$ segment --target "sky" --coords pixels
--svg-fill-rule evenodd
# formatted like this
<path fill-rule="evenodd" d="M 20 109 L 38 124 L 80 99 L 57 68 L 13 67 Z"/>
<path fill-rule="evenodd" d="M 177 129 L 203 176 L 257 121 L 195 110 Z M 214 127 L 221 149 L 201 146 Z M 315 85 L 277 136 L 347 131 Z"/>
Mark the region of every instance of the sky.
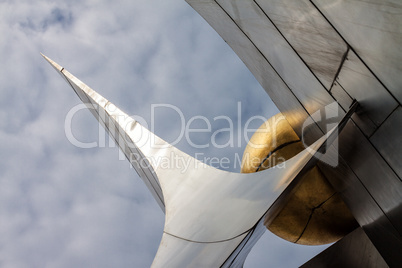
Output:
<path fill-rule="evenodd" d="M 247 140 L 235 130 L 233 146 L 213 146 L 211 136 L 213 132 L 228 127 L 226 120 L 213 120 L 220 115 L 233 119 L 234 128 L 242 131 L 249 120 L 249 128 L 256 128 L 278 111 L 268 96 L 238 57 L 210 26 L 183 0 L 96 1 L 92 0 L 68 1 L 25 0 L 15 1 L 0 0 L 0 58 L 1 62 L 0 85 L 0 225 L 0 267 L 150 267 L 163 232 L 164 215 L 142 181 L 88 111 L 81 110 L 73 115 L 71 122 L 65 121 L 69 112 L 81 102 L 72 90 L 41 56 L 40 51 L 54 60 L 130 115 L 143 119 L 150 127 L 153 122 L 155 134 L 170 142 L 176 142 L 182 126 L 177 111 L 160 105 L 176 106 L 183 114 L 187 123 L 197 116 L 203 116 L 211 122 L 211 131 L 195 133 L 178 141 L 176 147 L 207 163 L 213 157 L 230 159 L 230 165 L 220 168 L 239 173 L 236 157 L 242 156 Z M 244 267 L 297 267 L 326 248 L 296 245 L 281 239 L 267 231 L 249 255 Z M 91 148 L 80 148 L 74 145 L 66 133 L 70 129 L 75 139 L 85 143 L 97 143 Z M 230 138 L 226 132 L 215 136 L 218 144 L 225 145 Z M 192 128 L 205 128 L 202 120 L 194 120 Z M 194 148 L 193 144 L 203 144 L 205 148 Z"/>

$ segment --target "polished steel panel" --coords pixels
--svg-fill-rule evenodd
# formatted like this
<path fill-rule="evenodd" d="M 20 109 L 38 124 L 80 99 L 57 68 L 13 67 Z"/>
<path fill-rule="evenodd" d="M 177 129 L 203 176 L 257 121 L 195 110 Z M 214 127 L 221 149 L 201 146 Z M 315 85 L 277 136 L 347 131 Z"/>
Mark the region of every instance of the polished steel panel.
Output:
<path fill-rule="evenodd" d="M 372 242 L 390 267 L 399 267 L 402 262 L 402 256 L 401 252 L 402 246 L 402 238 L 400 234 L 395 234 L 393 226 L 390 222 L 386 215 L 383 216 L 371 224 L 363 226 L 363 229 Z"/>
<path fill-rule="evenodd" d="M 309 114 L 313 113 L 334 101 L 334 100 L 327 91 L 307 67 L 306 65 L 296 53 L 263 12 L 253 0 L 219 0 L 217 1 L 255 45 L 302 104 Z M 324 122 L 317 122 L 321 129 L 325 131 L 326 127 Z"/>
<path fill-rule="evenodd" d="M 347 163 L 358 177 L 364 186 L 401 235 L 402 235 L 402 223 L 396 219 L 394 214 L 390 212 L 398 207 L 402 199 L 402 182 L 386 162 L 358 128 L 356 128 L 352 122 L 349 122 L 345 129 L 339 136 L 340 141 L 339 152 L 341 156 L 345 159 Z"/>
<path fill-rule="evenodd" d="M 345 61 L 340 71 L 337 81 L 348 94 L 359 102 L 360 106 L 360 111 L 368 116 L 375 125 L 379 126 L 392 111 L 396 108 L 398 104 L 394 98 L 388 92 L 361 61 L 353 51 L 349 51 Z"/>
<path fill-rule="evenodd" d="M 306 0 L 256 0 L 255 2 L 261 7 L 264 12 L 308 66 L 328 90 L 330 89 L 337 72 L 342 62 L 343 57 L 347 50 L 347 45 L 328 22 L 324 18 L 310 1 Z"/>
<path fill-rule="evenodd" d="M 402 141 L 401 137 L 402 131 L 402 107 L 399 106 L 376 132 L 371 138 L 371 141 L 387 162 L 400 178 L 402 178 Z"/>
<path fill-rule="evenodd" d="M 292 126 L 300 138 L 302 134 L 302 125 L 309 115 L 299 101 L 290 90 L 278 74 L 272 67 L 257 48 L 228 15 L 214 0 L 186 0 L 222 37 L 246 65 L 253 74 L 281 112 Z M 313 127 L 309 129 L 309 133 L 305 133 L 306 140 L 314 141 L 324 133 L 315 125 L 311 125 Z"/>
<path fill-rule="evenodd" d="M 325 156 L 330 157 L 338 157 L 338 153 L 344 156 L 339 159 L 339 165 L 335 168 L 330 167 L 322 163 L 318 163 L 320 168 L 337 191 L 341 193 L 343 199 L 350 209 L 358 222 L 364 229 L 366 233 L 381 255 L 391 267 L 400 262 L 402 256 L 399 252 L 402 247 L 401 231 L 402 215 L 400 200 L 401 190 L 400 182 L 364 136 L 356 127 L 352 122 L 349 122 L 338 138 L 339 152 L 331 147 Z M 349 169 L 349 165 L 353 170 Z"/>
<path fill-rule="evenodd" d="M 362 59 L 394 96 L 398 99 L 400 104 L 402 101 L 402 52 L 401 48 L 402 38 L 402 22 L 401 18 L 402 8 L 402 1 L 398 0 L 366 1 L 342 0 L 311 0 L 319 9 L 345 40 Z"/>
<path fill-rule="evenodd" d="M 353 100 L 337 82 L 334 82 L 334 83 L 331 89 L 331 93 L 332 95 L 345 111 L 346 110 L 350 107 L 351 103 L 352 105 Z"/>
<path fill-rule="evenodd" d="M 359 111 L 353 115 L 352 118 L 353 120 L 360 129 L 364 134 L 367 138 L 368 137 L 370 136 L 376 131 L 377 127 L 372 121 L 364 112 L 360 111 Z"/>
<path fill-rule="evenodd" d="M 370 240 L 362 229 L 358 228 L 330 247 L 300 267 L 302 268 L 329 267 L 358 267 L 375 268 L 388 267 L 387 263 L 386 263 Z"/>
<path fill-rule="evenodd" d="M 377 127 L 376 126 L 366 113 L 360 109 L 352 116 L 353 121 L 356 123 L 366 136 L 370 136 L 375 131 Z M 353 100 L 340 85 L 338 82 L 335 82 L 332 87 L 331 90 L 331 94 L 342 107 L 345 110 L 349 109 L 349 107 L 351 104 Z"/>
<path fill-rule="evenodd" d="M 391 265 L 402 261 L 399 251 L 402 247 L 402 242 L 400 234 L 378 205 L 376 201 L 356 175 L 347 165 L 344 159 L 340 158 L 338 167 L 333 168 L 323 163 L 318 163 L 321 170 L 325 173 L 327 178 L 337 191 L 341 193 L 343 199 L 350 209 L 360 225 L 363 226 L 367 235 L 385 260 Z M 330 154 L 334 157 L 337 157 L 338 153 L 336 150 L 329 150 L 326 155 Z M 394 222 L 398 222 L 398 219 L 392 215 L 394 210 L 387 212 L 393 218 Z M 353 124 L 348 124 L 346 128 L 353 126 Z M 340 142 L 340 146 L 342 146 L 342 139 Z M 394 250 L 398 251 L 397 255 Z"/>
<path fill-rule="evenodd" d="M 343 199 L 350 209 L 358 222 L 362 226 L 371 224 L 380 218 L 384 216 L 384 213 L 356 175 L 348 166 L 345 160 L 341 158 L 338 166 L 334 168 L 322 163 L 317 163 L 321 170 L 325 173 L 327 178 L 336 190 L 337 192 L 341 193 Z M 339 153 L 332 149 L 326 152 L 335 156 Z M 394 232 L 397 236 L 398 234 L 396 230 L 389 222 L 390 230 L 394 228 Z M 346 128 L 351 127 L 348 124 Z"/>

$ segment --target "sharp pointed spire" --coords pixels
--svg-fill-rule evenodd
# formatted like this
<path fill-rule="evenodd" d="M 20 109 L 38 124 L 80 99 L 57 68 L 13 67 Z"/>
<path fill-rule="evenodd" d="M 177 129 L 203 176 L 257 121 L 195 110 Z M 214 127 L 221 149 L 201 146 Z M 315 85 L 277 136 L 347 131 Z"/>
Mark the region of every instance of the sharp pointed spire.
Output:
<path fill-rule="evenodd" d="M 221 266 L 230 265 L 244 248 L 251 248 L 262 232 L 256 230 L 268 212 L 276 209 L 275 204 L 282 193 L 296 187 L 302 178 L 302 174 L 318 161 L 313 157 L 321 150 L 326 142 L 336 138 L 341 128 L 354 110 L 353 108 L 338 125 L 306 149 L 284 163 L 284 168 L 275 167 L 259 172 L 246 174 L 226 172 L 209 166 L 186 154 L 158 137 L 129 117 L 106 99 L 52 60 L 42 54 L 45 59 L 62 75 L 99 122 L 109 132 L 147 186 L 163 210 L 166 208 L 164 234 L 153 264 L 154 267 Z M 237 263 L 243 263 L 247 253 L 240 256 Z"/>
<path fill-rule="evenodd" d="M 42 54 L 42 55 L 58 72 L 72 88 L 93 115 L 115 141 L 139 175 L 143 180 L 159 205 L 164 212 L 165 208 L 164 201 L 158 178 L 154 173 L 153 166 L 149 164 L 147 166 L 148 161 L 144 155 L 144 151 L 148 152 L 152 150 L 151 141 L 156 141 L 160 144 L 167 144 L 166 142 L 157 137 L 147 130 L 101 95 L 92 89 L 54 61 Z M 142 151 L 138 148 L 138 144 L 142 145 Z M 130 127 L 130 131 L 125 130 Z"/>
<path fill-rule="evenodd" d="M 63 67 L 58 64 L 48 57 L 46 56 L 42 53 L 40 53 L 47 62 L 55 69 L 60 72 L 64 69 Z"/>

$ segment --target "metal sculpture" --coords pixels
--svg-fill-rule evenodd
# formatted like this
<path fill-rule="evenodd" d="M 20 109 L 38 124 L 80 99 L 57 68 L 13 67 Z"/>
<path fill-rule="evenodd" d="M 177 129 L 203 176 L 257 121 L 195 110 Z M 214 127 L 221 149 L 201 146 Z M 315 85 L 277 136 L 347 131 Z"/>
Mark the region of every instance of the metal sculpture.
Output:
<path fill-rule="evenodd" d="M 335 127 L 309 147 L 283 163 L 282 168 L 273 167 L 261 172 L 245 174 L 222 171 L 205 164 L 174 147 L 152 133 L 52 60 L 44 56 L 47 61 L 60 73 L 99 122 L 115 140 L 165 213 L 165 224 L 161 242 L 152 267 L 217 267 L 241 267 L 249 251 L 265 230 L 263 224 L 266 217 L 272 217 L 276 214 L 289 194 L 297 188 L 304 174 L 316 164 L 318 155 L 335 139 L 357 107 L 357 103 L 353 104 L 350 110 Z M 174 164 L 175 159 L 181 159 L 189 163 L 188 169 Z M 172 164 L 164 168 L 158 159 L 170 160 Z"/>

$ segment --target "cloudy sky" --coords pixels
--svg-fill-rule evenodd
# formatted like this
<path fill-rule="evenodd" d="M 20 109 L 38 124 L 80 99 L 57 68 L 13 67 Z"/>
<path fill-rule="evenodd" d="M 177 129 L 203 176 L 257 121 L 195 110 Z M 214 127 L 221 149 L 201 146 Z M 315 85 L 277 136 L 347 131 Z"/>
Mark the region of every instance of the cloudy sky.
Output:
<path fill-rule="evenodd" d="M 114 1 L 74 0 L 68 1 L 24 0 L 14 1 L 0 0 L 0 56 L 1 68 L 0 79 L 0 155 L 0 267 L 149 267 L 157 250 L 163 229 L 164 215 L 141 180 L 112 142 L 106 141 L 106 145 L 85 149 L 74 146 L 65 135 L 65 119 L 70 110 L 80 103 L 78 97 L 38 53 L 42 52 L 57 62 L 130 115 L 142 117 L 150 125 L 154 121 L 156 134 L 170 142 L 175 141 L 180 133 L 181 121 L 173 109 L 161 108 L 154 110 L 155 117 L 151 121 L 151 104 L 173 104 L 184 114 L 187 122 L 194 116 L 204 116 L 211 121 L 212 131 L 189 136 L 194 144 L 210 144 L 212 132 L 229 126 L 223 121 L 213 119 L 218 116 L 227 116 L 233 120 L 235 129 L 242 128 L 249 118 L 256 116 L 268 118 L 278 112 L 268 96 L 236 55 L 208 24 L 183 0 L 156 0 Z M 304 263 L 324 248 L 294 245 L 266 232 L 247 259 L 245 267 L 294 267 Z M 176 146 L 201 160 L 214 157 L 231 159 L 231 166 L 222 168 L 237 172 L 236 155 L 241 156 L 246 144 L 244 137 L 239 140 L 235 131 L 234 146 L 219 149 L 211 145 L 205 148 L 195 148 L 184 138 Z M 88 111 L 82 110 L 73 117 L 71 128 L 75 138 L 83 142 L 100 142 L 105 133 Z M 230 138 L 224 133 L 218 137 L 220 144 L 225 144 Z M 263 121 L 254 119 L 249 127 L 258 127 Z M 195 122 L 193 126 L 203 128 L 202 122 Z"/>

